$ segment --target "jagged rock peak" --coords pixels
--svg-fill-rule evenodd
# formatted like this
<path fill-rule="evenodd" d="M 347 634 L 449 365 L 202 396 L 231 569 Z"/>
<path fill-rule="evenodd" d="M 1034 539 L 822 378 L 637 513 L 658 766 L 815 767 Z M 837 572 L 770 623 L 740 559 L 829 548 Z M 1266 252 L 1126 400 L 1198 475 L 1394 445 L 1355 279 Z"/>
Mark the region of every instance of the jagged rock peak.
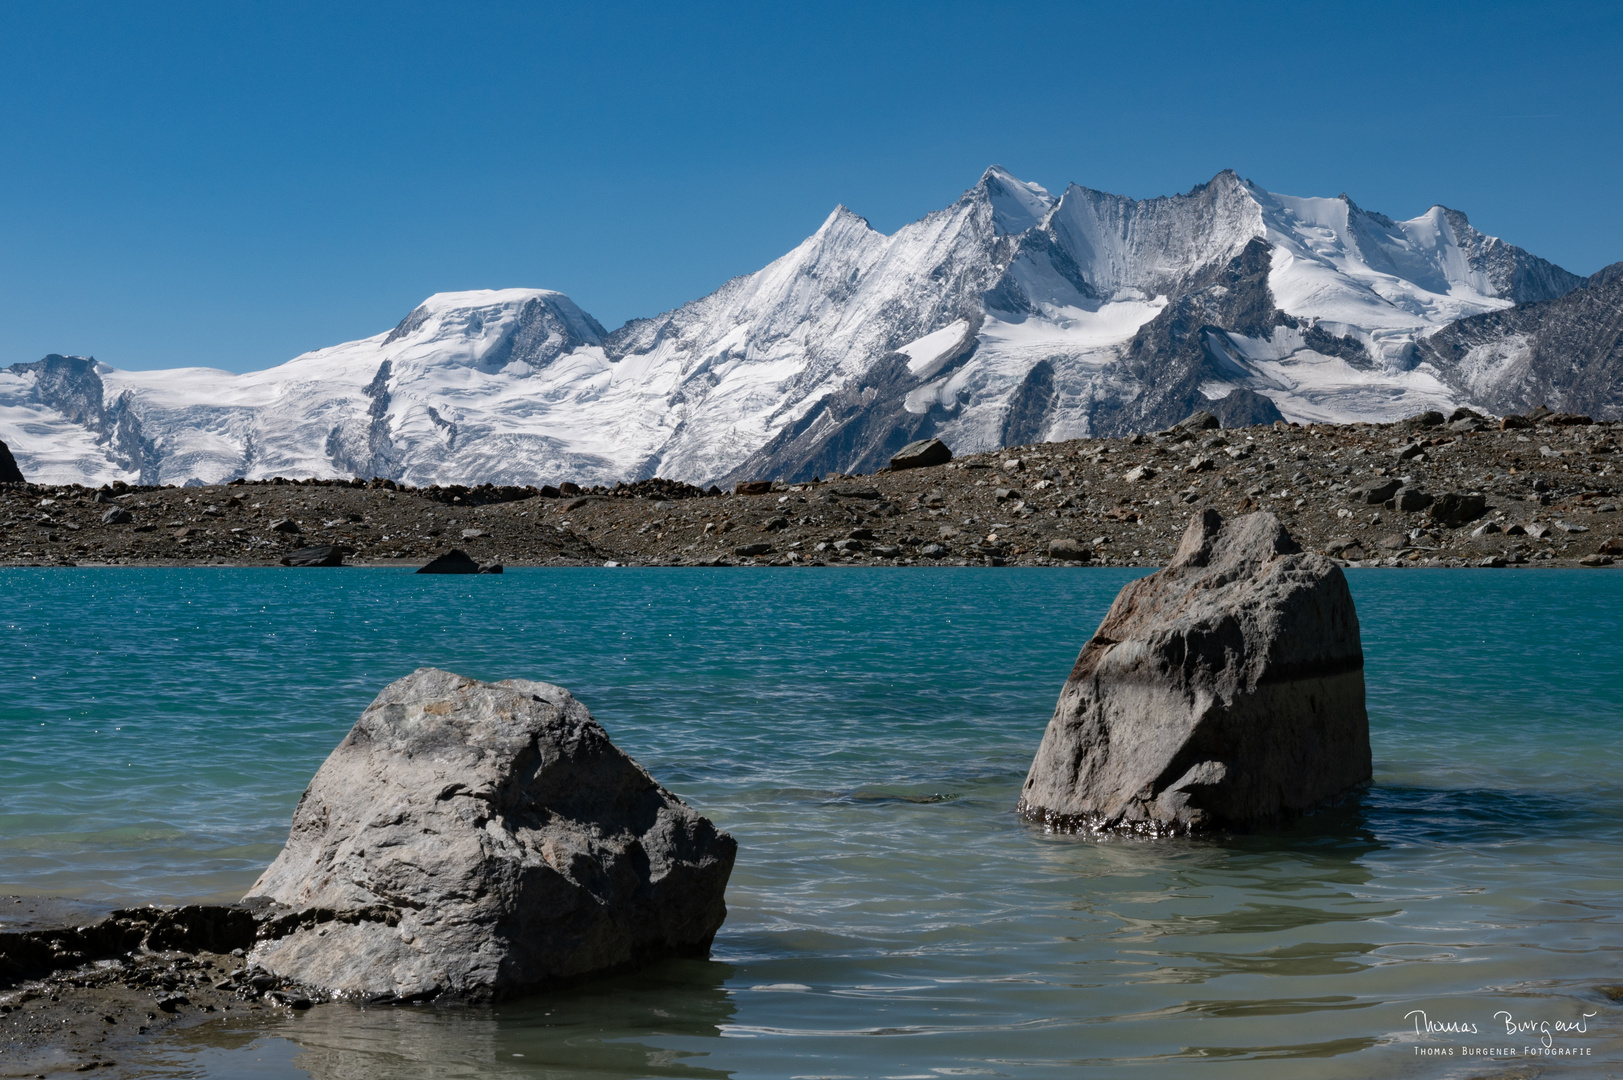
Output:
<path fill-rule="evenodd" d="M 1038 184 L 1021 180 L 1000 165 L 992 165 L 984 172 L 973 191 L 984 192 L 992 205 L 994 229 L 998 235 L 1021 233 L 1041 225 L 1057 201 L 1045 188 Z"/>

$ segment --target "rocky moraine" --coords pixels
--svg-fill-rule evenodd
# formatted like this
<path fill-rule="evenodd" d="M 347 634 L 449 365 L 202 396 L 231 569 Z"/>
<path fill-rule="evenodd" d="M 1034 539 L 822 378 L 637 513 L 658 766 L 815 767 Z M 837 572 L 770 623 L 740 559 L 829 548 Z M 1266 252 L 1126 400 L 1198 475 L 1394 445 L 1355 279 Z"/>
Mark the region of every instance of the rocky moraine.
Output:
<path fill-rule="evenodd" d="M 1303 546 L 1351 566 L 1608 566 L 1623 552 L 1623 524 L 1618 515 L 1621 424 L 1554 412 L 1493 419 L 1460 410 L 1450 417 L 1433 412 L 1392 424 L 1292 424 L 1222 429 L 1205 413 L 1161 433 L 1030 445 L 865 476 L 828 476 L 794 485 L 762 479 L 726 492 L 657 479 L 605 488 L 464 487 L 411 489 L 387 480 L 273 480 L 187 488 L 0 485 L 0 563 L 13 565 L 170 564 L 278 565 L 301 550 L 330 546 L 350 564 L 413 565 L 460 548 L 481 565 L 1164 565 L 1193 513 L 1208 506 L 1227 516 L 1262 509 L 1277 514 Z"/>

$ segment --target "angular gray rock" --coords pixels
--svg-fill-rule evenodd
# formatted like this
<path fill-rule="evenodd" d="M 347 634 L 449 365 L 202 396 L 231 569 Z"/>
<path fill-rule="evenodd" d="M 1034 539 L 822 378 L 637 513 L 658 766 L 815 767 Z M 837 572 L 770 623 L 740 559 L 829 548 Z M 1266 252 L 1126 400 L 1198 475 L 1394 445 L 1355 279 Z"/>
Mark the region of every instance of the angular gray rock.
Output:
<path fill-rule="evenodd" d="M 1350 490 L 1348 494 L 1349 501 L 1357 504 L 1380 505 L 1392 498 L 1402 485 L 1401 481 L 1393 479 L 1374 480 Z"/>
<path fill-rule="evenodd" d="M 1191 414 L 1175 425 L 1171 430 L 1178 431 L 1196 431 L 1217 429 L 1221 426 L 1219 418 L 1209 411 L 1201 410 Z"/>
<path fill-rule="evenodd" d="M 1371 762 L 1358 621 L 1344 575 L 1332 560 L 1302 551 L 1272 514 L 1256 513 L 1225 522 L 1214 509 L 1194 516 L 1169 566 L 1125 586 L 1075 664 L 1030 770 L 1016 809 L 1024 818 L 1060 830 L 1122 830 L 1154 835 L 1182 834 L 1216 828 L 1243 828 L 1300 813 L 1370 780 Z"/>
<path fill-rule="evenodd" d="M 1425 509 L 1433 503 L 1433 497 L 1416 486 L 1404 485 L 1396 490 L 1385 504 L 1388 508 L 1407 513 L 1417 512 Z"/>
<path fill-rule="evenodd" d="M 486 683 L 425 667 L 385 688 L 317 772 L 294 813 L 288 844 L 244 898 L 248 905 L 276 904 L 248 961 L 275 976 L 331 996 L 368 1000 L 488 1000 L 674 956 L 704 956 L 726 913 L 723 894 L 736 854 L 736 841 L 664 788 L 613 744 L 583 706 L 560 686 L 521 680 Z"/>
<path fill-rule="evenodd" d="M 946 464 L 952 460 L 952 453 L 946 444 L 936 437 L 912 442 L 905 446 L 890 459 L 890 467 L 895 471 Z"/>
<path fill-rule="evenodd" d="M 282 565 L 293 567 L 335 567 L 344 565 L 344 559 L 348 549 L 335 545 L 319 545 L 295 550 L 281 559 Z"/>
<path fill-rule="evenodd" d="M 1089 561 L 1094 557 L 1091 548 L 1072 538 L 1059 538 L 1050 542 L 1048 549 L 1048 554 L 1050 558 L 1068 561 L 1077 561 L 1082 562 Z"/>
<path fill-rule="evenodd" d="M 1486 511 L 1486 497 L 1479 493 L 1461 493 L 1449 492 L 1436 497 L 1429 506 L 1429 512 L 1434 521 L 1450 527 L 1457 527 L 1481 517 Z"/>

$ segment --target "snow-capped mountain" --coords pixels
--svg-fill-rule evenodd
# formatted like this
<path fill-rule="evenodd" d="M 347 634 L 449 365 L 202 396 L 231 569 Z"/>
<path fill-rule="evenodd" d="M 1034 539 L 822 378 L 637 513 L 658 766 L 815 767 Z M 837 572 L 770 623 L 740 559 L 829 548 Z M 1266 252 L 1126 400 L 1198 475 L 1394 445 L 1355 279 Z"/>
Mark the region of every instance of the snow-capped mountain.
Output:
<path fill-rule="evenodd" d="M 938 434 L 958 451 L 1164 426 L 1203 406 L 1234 423 L 1286 419 L 1383 420 L 1433 407 L 1481 401 L 1424 342 L 1454 320 L 1563 296 L 1584 280 L 1471 227 L 1463 214 L 1439 206 L 1403 223 L 1361 209 L 1349 199 L 1276 196 L 1227 171 L 1184 195 L 1138 201 L 1073 185 L 1058 197 L 995 166 L 953 204 L 885 236 L 842 206 L 794 251 L 696 301 L 609 333 L 561 293 L 522 289 L 436 294 L 387 333 L 310 353 L 268 370 L 238 376 L 206 368 L 128 373 L 87 359 L 55 356 L 0 371 L 0 432 L 28 477 L 51 481 L 211 482 L 234 476 L 382 475 L 410 482 L 596 483 L 658 475 L 697 482 L 873 469 L 911 439 Z"/>
<path fill-rule="evenodd" d="M 1583 286 L 1553 300 L 1526 304 L 1459 320 L 1422 341 L 1422 354 L 1460 394 L 1497 412 L 1522 411 L 1528 402 L 1544 403 L 1553 409 L 1616 418 L 1623 415 L 1623 261 L 1608 266 L 1587 280 Z"/>

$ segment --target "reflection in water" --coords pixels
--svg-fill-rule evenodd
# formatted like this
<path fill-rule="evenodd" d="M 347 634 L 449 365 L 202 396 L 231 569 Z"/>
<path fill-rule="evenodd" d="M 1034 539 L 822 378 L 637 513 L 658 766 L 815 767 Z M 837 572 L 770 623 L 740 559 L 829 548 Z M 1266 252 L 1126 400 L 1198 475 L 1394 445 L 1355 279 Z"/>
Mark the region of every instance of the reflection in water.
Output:
<path fill-rule="evenodd" d="M 147 1074 L 177 1077 L 1065 1076 L 1274 1080 L 1471 1076 L 1530 1062 L 1431 1061 L 1413 1053 L 1451 1040 L 1415 1035 L 1409 1012 L 1476 1024 L 1490 1040 L 1494 1012 L 1570 1021 L 1591 1010 L 1586 1071 L 1620 1071 L 1623 1009 L 1596 988 L 1623 981 L 1623 741 L 1614 737 L 1623 715 L 1623 576 L 1536 574 L 1469 577 L 1480 606 L 1517 615 L 1460 626 L 1459 575 L 1420 572 L 1350 573 L 1363 625 L 1377 785 L 1358 799 L 1282 828 L 1217 840 L 1156 842 L 1049 835 L 1020 823 L 1011 810 L 1065 672 L 1127 575 L 1116 571 L 844 573 L 524 571 L 464 588 L 380 570 L 318 578 L 204 571 L 0 575 L 27 610 L 7 640 L 34 680 L 0 694 L 0 723 L 38 734 L 11 746 L 0 802 L 0 883 L 29 891 L 191 895 L 247 885 L 284 840 L 290 810 L 314 769 L 381 684 L 426 662 L 484 678 L 541 677 L 570 686 L 637 760 L 740 840 L 714 963 L 683 965 L 487 1009 L 318 1007 L 305 1014 L 243 1017 L 169 1037 L 141 1059 Z"/>
<path fill-rule="evenodd" d="M 231 1022 L 187 1030 L 137 1069 L 144 1077 L 198 1075 L 198 1064 L 218 1060 L 222 1051 L 240 1051 L 259 1041 L 282 1074 L 307 1075 L 314 1080 L 377 1080 L 381 1077 L 416 1077 L 437 1080 L 472 1080 L 489 1076 L 629 1078 L 641 1077 L 722 1078 L 732 1074 L 705 1066 L 706 1042 L 716 1040 L 734 1015 L 734 1006 L 723 986 L 731 973 L 729 965 L 704 961 L 672 961 L 638 973 L 490 1007 L 359 1007 L 342 1004 L 319 1006 L 303 1013 L 282 1013 L 247 1023 Z M 238 1053 L 226 1060 L 237 1061 L 249 1055 Z"/>

